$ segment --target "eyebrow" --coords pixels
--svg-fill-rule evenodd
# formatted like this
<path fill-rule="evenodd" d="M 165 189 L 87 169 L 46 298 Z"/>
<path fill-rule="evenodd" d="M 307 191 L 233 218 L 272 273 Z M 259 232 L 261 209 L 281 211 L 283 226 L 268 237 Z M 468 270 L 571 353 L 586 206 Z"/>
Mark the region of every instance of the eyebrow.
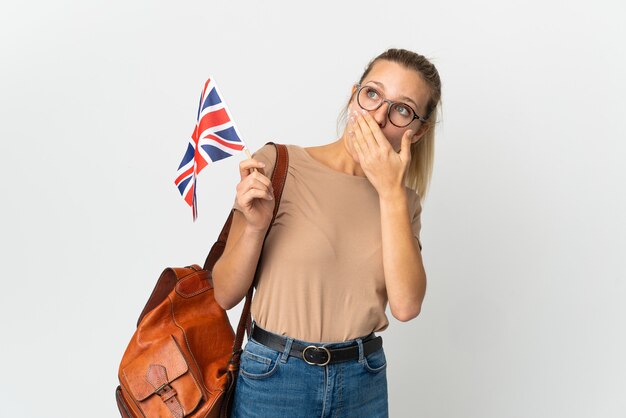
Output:
<path fill-rule="evenodd" d="M 400 99 L 404 99 L 403 100 L 412 102 L 416 108 L 416 109 L 419 107 L 416 102 L 412 99 L 406 96 L 400 96 Z M 374 83 L 380 87 L 384 90 L 384 85 L 377 81 L 371 80 L 367 82 L 369 82 Z"/>

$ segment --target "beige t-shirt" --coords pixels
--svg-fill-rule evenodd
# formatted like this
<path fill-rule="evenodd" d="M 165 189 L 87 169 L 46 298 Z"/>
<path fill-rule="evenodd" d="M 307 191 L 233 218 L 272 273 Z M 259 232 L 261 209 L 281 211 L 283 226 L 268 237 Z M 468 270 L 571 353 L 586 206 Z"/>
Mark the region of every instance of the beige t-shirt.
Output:
<path fill-rule="evenodd" d="M 251 308 L 253 319 L 263 328 L 275 333 L 306 341 L 319 342 L 334 342 L 357 338 L 388 327 L 388 319 L 384 311 L 388 302 L 383 271 L 380 211 L 378 194 L 367 178 L 336 171 L 316 160 L 301 146 L 287 145 L 289 156 L 288 174 L 278 212 L 260 257 L 256 291 Z M 416 192 L 406 187 L 413 232 L 419 246 L 421 204 Z M 270 178 L 276 162 L 276 153 L 273 145 L 265 145 L 254 154 L 254 158 L 265 163 L 265 175 Z"/>

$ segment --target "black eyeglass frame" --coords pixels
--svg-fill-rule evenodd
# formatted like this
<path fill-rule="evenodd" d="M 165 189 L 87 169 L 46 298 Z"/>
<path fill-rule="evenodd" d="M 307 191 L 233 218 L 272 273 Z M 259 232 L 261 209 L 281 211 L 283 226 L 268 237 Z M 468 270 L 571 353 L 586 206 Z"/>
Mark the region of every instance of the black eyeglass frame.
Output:
<path fill-rule="evenodd" d="M 370 85 L 366 85 L 356 84 L 357 90 L 356 95 L 357 103 L 362 109 L 367 110 L 376 110 L 382 106 L 385 102 L 389 104 L 387 112 L 387 117 L 390 123 L 397 127 L 406 127 L 416 119 L 422 122 L 427 122 L 428 117 L 423 117 L 419 116 L 415 110 L 409 105 L 403 102 L 396 102 L 385 98 L 379 90 Z M 395 104 L 400 104 L 405 106 L 412 110 L 414 116 L 412 120 L 405 125 L 401 126 L 396 124 L 391 121 L 390 113 L 392 108 Z M 361 104 L 359 98 L 361 91 L 364 87 L 369 87 L 377 92 L 381 98 L 381 101 L 377 107 L 373 109 L 365 109 Z"/>

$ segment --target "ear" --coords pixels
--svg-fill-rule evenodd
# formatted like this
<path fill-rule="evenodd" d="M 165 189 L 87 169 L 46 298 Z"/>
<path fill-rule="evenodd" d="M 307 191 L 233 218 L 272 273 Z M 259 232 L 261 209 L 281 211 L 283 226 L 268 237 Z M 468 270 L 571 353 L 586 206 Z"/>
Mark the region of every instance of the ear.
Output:
<path fill-rule="evenodd" d="M 425 133 L 429 130 L 430 126 L 431 125 L 427 122 L 422 122 L 421 126 L 419 127 L 417 131 L 411 138 L 411 144 L 418 142 Z"/>

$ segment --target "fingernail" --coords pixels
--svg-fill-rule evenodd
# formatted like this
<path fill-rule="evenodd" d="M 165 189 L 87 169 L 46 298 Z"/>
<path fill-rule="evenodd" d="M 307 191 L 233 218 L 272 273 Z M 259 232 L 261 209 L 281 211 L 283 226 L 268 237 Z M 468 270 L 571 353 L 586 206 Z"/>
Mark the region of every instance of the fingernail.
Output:
<path fill-rule="evenodd" d="M 260 166 L 263 167 L 265 167 L 265 163 L 261 162 L 260 161 Z"/>

